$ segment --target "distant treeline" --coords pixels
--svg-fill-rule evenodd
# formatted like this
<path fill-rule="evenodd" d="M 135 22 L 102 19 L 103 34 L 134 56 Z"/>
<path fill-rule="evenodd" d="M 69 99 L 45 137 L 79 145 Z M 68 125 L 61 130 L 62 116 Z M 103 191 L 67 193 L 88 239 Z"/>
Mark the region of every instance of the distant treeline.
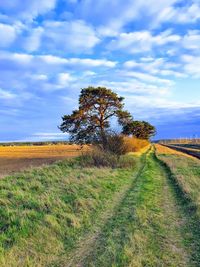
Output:
<path fill-rule="evenodd" d="M 10 142 L 0 143 L 0 146 L 36 146 L 51 145 L 58 145 L 56 144 L 65 145 L 72 145 L 72 143 L 68 141 L 42 141 L 38 142 Z"/>
<path fill-rule="evenodd" d="M 180 138 L 176 139 L 167 139 L 159 140 L 155 141 L 155 143 L 168 144 L 200 144 L 200 138 Z"/>

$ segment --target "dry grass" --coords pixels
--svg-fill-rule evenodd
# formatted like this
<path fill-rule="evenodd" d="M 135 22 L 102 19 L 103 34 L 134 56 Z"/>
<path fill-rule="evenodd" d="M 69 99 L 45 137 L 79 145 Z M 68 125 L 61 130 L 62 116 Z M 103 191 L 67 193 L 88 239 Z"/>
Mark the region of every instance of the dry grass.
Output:
<path fill-rule="evenodd" d="M 148 146 L 149 146 L 149 141 L 147 140 L 138 139 L 133 137 L 126 137 L 125 135 L 124 140 L 125 144 L 128 148 L 128 152 L 138 152 L 142 150 Z"/>

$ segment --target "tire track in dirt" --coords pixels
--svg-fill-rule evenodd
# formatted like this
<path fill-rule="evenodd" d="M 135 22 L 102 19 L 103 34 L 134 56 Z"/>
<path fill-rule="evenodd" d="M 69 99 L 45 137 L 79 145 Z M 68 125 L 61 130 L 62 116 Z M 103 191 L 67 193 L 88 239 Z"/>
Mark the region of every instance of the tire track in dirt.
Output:
<path fill-rule="evenodd" d="M 74 249 L 67 258 L 63 257 L 63 259 L 59 260 L 59 262 L 52 265 L 51 266 L 80 267 L 84 266 L 83 261 L 91 252 L 94 249 L 95 245 L 99 238 L 102 233 L 103 228 L 107 223 L 114 215 L 115 214 L 115 210 L 119 207 L 130 190 L 136 182 L 138 178 L 139 178 L 145 167 L 146 163 L 146 156 L 148 152 L 148 151 L 141 156 L 141 161 L 139 169 L 134 176 L 130 181 L 130 184 L 126 185 L 120 192 L 117 192 L 113 198 L 107 206 L 110 207 L 100 216 L 102 217 L 98 218 L 98 222 L 88 234 L 82 239 L 80 241 L 77 245 L 75 249 Z"/>

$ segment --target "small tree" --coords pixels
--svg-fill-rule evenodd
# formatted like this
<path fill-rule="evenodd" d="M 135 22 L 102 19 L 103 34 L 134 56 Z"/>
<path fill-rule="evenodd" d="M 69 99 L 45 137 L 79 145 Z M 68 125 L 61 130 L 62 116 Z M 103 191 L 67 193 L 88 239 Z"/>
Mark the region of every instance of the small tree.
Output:
<path fill-rule="evenodd" d="M 118 118 L 120 124 L 123 120 L 127 120 L 130 115 L 127 111 L 123 111 L 123 97 L 120 97 L 115 93 L 109 89 L 102 87 L 89 87 L 81 90 L 79 98 L 79 108 L 73 111 L 71 115 L 66 115 L 62 117 L 63 121 L 59 128 L 62 132 L 66 132 L 70 133 L 70 139 L 75 143 L 81 144 L 88 143 L 99 143 L 106 147 L 107 141 L 107 131 L 109 131 L 110 125 L 110 121 L 114 116 Z"/>
<path fill-rule="evenodd" d="M 123 128 L 122 133 L 126 135 L 131 135 L 137 138 L 142 139 L 149 139 L 156 134 L 156 130 L 154 126 L 153 126 L 149 123 L 145 121 L 133 121 L 123 125 Z"/>

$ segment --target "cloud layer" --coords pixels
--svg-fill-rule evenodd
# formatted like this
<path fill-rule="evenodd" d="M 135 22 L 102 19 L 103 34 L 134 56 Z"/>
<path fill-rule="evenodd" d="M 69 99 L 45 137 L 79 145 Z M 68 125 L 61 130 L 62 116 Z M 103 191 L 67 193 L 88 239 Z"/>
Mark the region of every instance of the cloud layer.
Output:
<path fill-rule="evenodd" d="M 126 105 L 136 118 L 145 118 L 160 126 L 160 122 L 168 125 L 169 114 L 180 116 L 184 126 L 186 122 L 185 117 L 196 113 L 199 117 L 200 99 L 199 83 L 200 77 L 200 2 L 196 0 L 189 1 L 171 0 L 160 1 L 152 0 L 147 1 L 141 0 L 99 0 L 94 6 L 94 0 L 78 0 L 33 0 L 22 2 L 18 0 L 12 1 L 0 1 L 0 74 L 0 119 L 3 129 L 0 135 L 0 139 L 25 139 L 33 133 L 44 132 L 57 133 L 57 126 L 60 121 L 60 116 L 71 111 L 77 104 L 77 99 L 80 89 L 89 85 L 109 87 L 126 98 Z M 31 128 L 29 124 L 30 118 L 32 122 Z M 13 137 L 9 132 L 16 133 Z M 190 128 L 191 133 L 196 130 Z"/>

